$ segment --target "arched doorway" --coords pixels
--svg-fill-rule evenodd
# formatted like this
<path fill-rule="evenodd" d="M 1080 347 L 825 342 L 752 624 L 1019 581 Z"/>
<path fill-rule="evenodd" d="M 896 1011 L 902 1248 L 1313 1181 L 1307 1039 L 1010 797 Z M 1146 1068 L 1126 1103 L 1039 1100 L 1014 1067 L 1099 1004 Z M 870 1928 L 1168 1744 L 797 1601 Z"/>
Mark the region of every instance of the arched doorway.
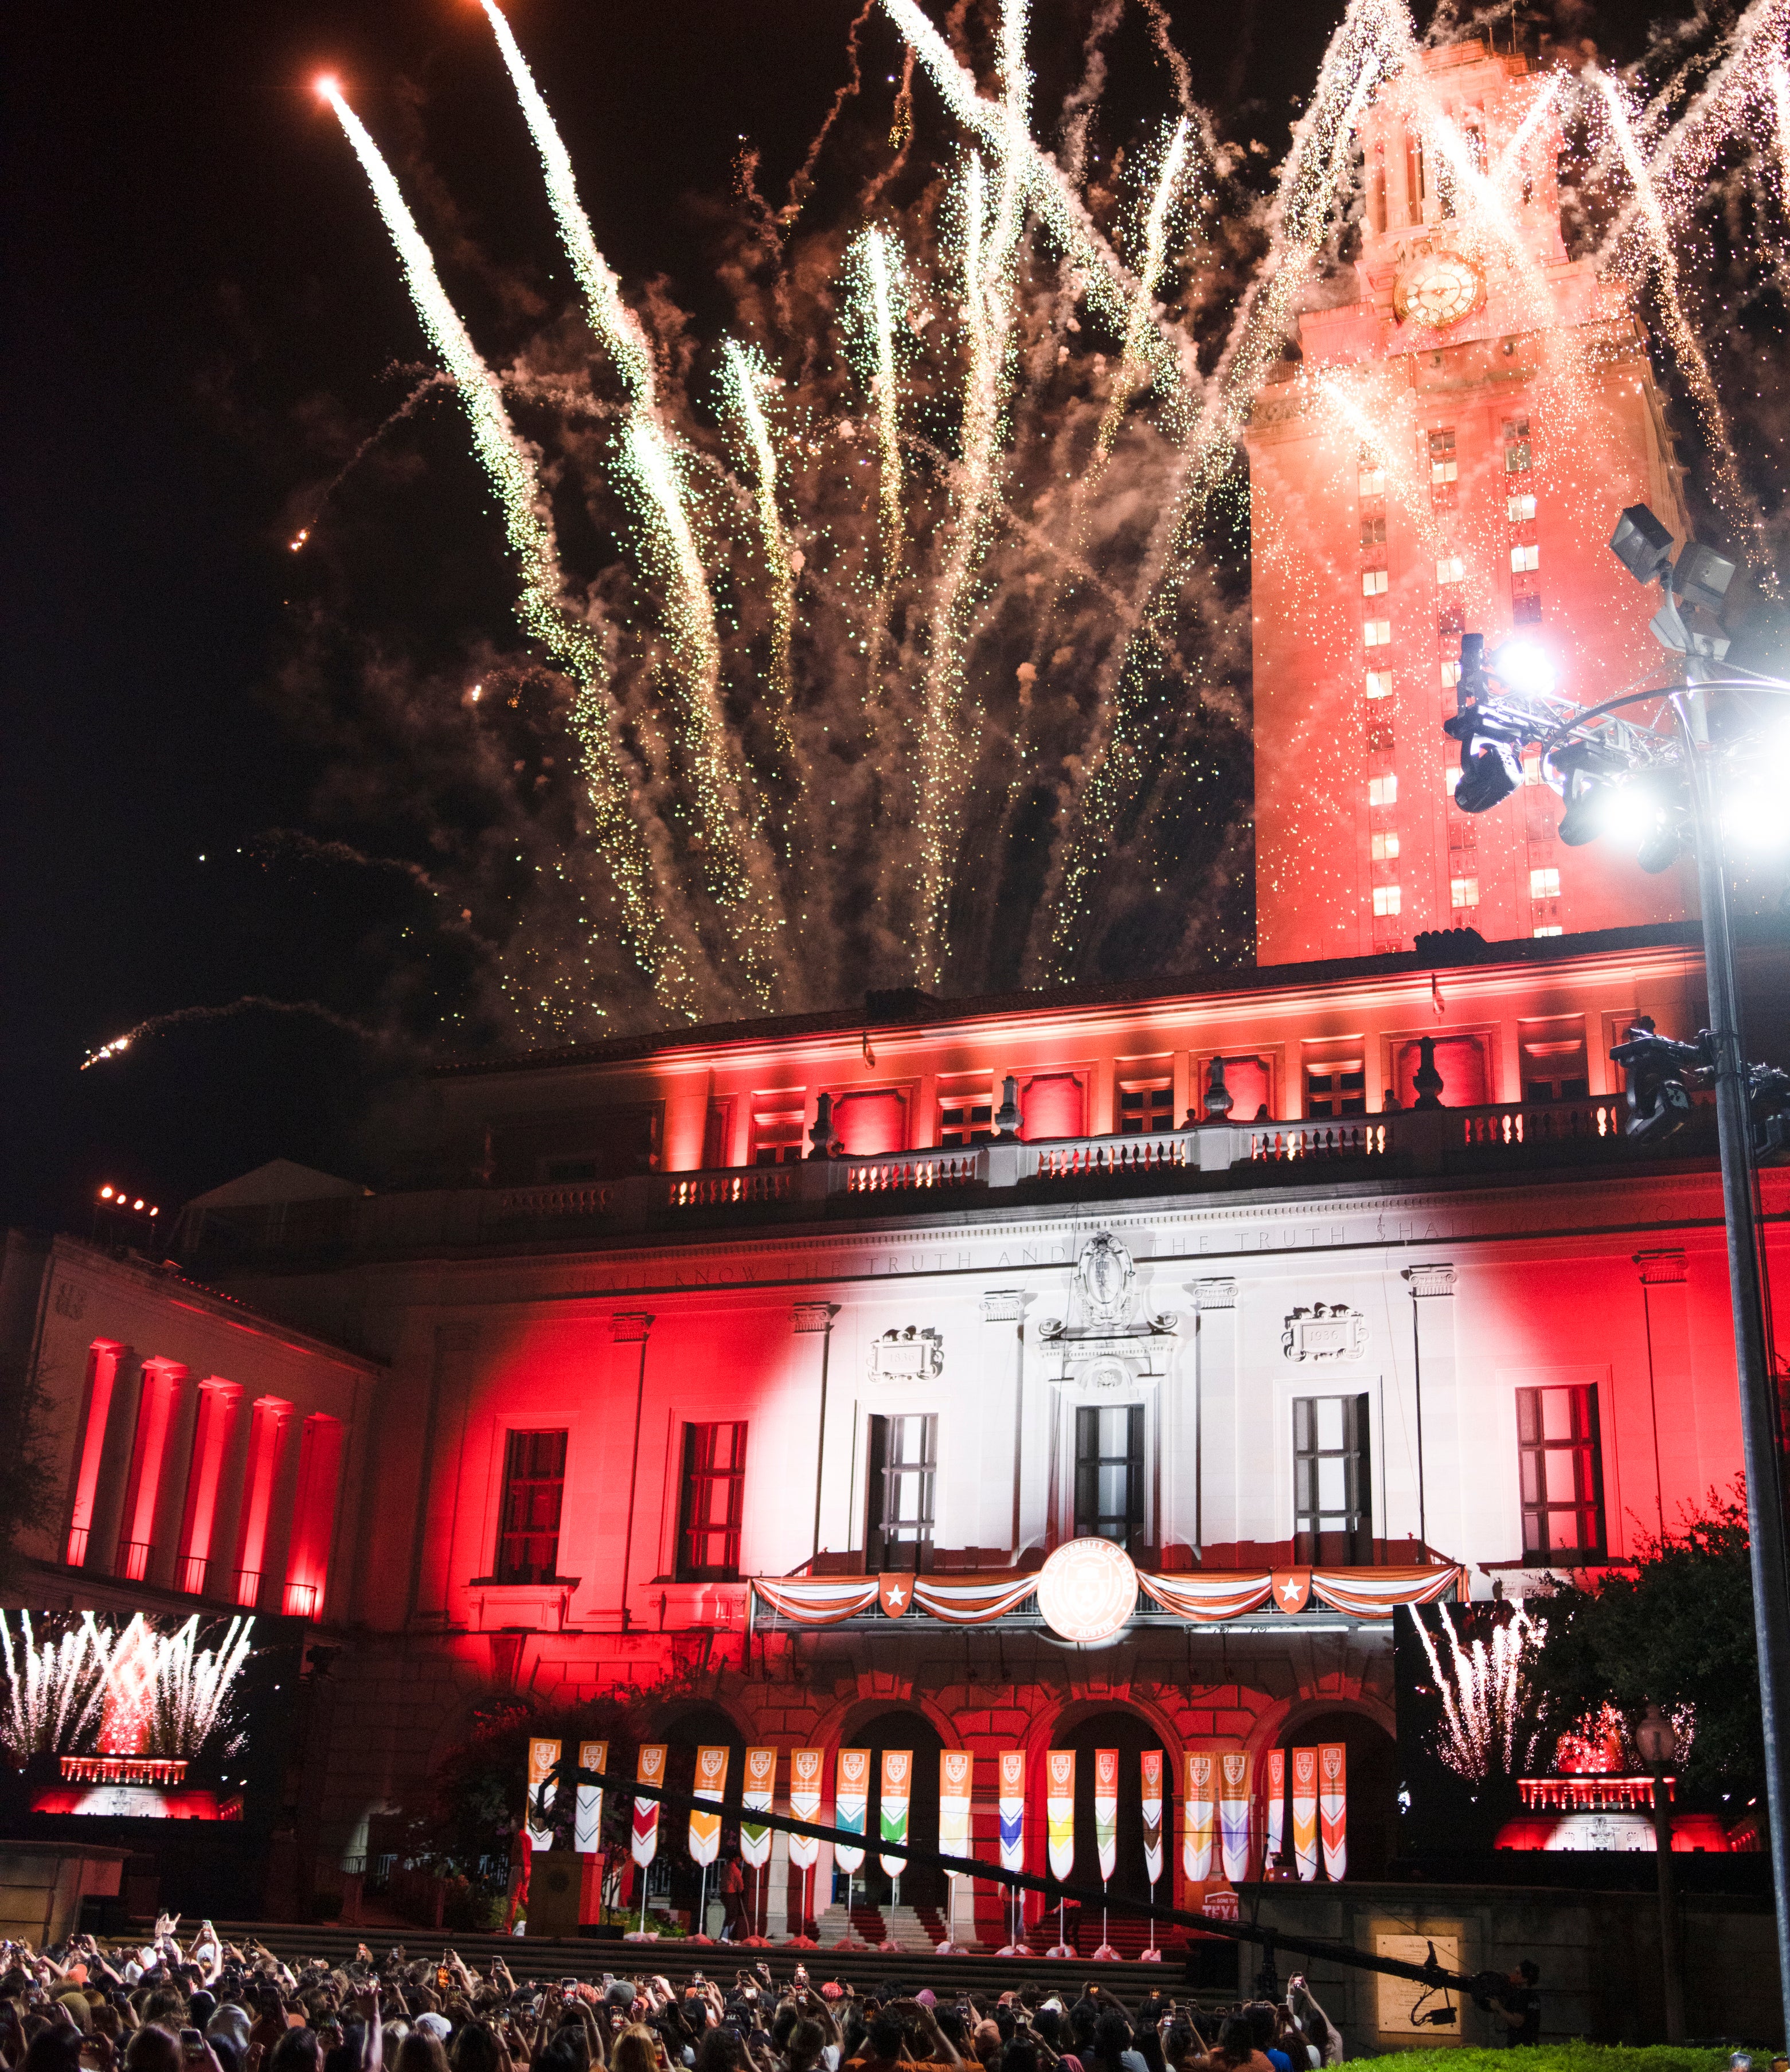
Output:
<path fill-rule="evenodd" d="M 1162 1876 L 1156 1895 L 1165 1901 L 1172 1896 L 1172 1851 L 1175 1827 L 1173 1766 L 1155 1730 L 1139 1715 L 1129 1710 L 1115 1708 L 1097 1713 L 1054 1737 L 1054 1745 L 1076 1750 L 1074 1883 L 1097 1889 L 1101 1883 L 1095 1818 L 1096 1756 L 1101 1748 L 1118 1751 L 1115 1864 L 1109 1889 L 1113 1898 L 1150 1899 L 1150 1892 L 1143 1845 L 1141 1758 L 1146 1750 L 1163 1755 Z M 1044 1807 L 1038 1808 L 1039 1832 L 1047 1832 Z"/>
<path fill-rule="evenodd" d="M 908 1749 L 912 1754 L 908 1836 L 911 1846 L 936 1852 L 939 1849 L 939 1757 L 944 1744 L 936 1729 L 920 1712 L 899 1708 L 874 1716 L 842 1737 L 842 1745 L 869 1749 L 871 1758 L 865 1864 L 855 1879 L 855 1891 L 871 1905 L 880 1906 L 893 1899 L 892 1880 L 881 1868 L 877 1840 L 880 1832 L 881 1758 L 885 1749 Z M 900 1898 L 904 1906 L 940 1906 L 946 1900 L 946 1880 L 936 1866 L 909 1860 L 900 1877 Z"/>
<path fill-rule="evenodd" d="M 697 1749 L 705 1746 L 726 1746 L 730 1750 L 726 1794 L 727 1803 L 737 1807 L 744 1763 L 745 1738 L 730 1716 L 717 1705 L 698 1703 L 674 1712 L 647 1740 L 662 1739 L 667 1745 L 666 1786 L 670 1790 L 689 1793 L 695 1782 Z M 686 1805 L 667 1803 L 661 1812 L 657 1856 L 648 1873 L 648 1893 L 663 1898 L 674 1909 L 695 1911 L 702 1885 L 701 1872 L 691 1858 L 689 1843 L 690 1809 Z M 720 1843 L 722 1855 L 738 1848 L 738 1819 L 725 1819 Z M 711 1898 L 718 1888 L 715 1873 L 711 1870 L 707 1883 Z"/>
<path fill-rule="evenodd" d="M 1382 1877 L 1393 1853 L 1397 1747 L 1392 1736 L 1371 1718 L 1359 1711 L 1335 1710 L 1306 1715 L 1282 1731 L 1277 1745 L 1286 1749 L 1339 1743 L 1346 1749 L 1347 1875 L 1351 1880 Z M 1286 1849 L 1290 1859 L 1292 1844 L 1290 1807 L 1286 1817 Z"/>

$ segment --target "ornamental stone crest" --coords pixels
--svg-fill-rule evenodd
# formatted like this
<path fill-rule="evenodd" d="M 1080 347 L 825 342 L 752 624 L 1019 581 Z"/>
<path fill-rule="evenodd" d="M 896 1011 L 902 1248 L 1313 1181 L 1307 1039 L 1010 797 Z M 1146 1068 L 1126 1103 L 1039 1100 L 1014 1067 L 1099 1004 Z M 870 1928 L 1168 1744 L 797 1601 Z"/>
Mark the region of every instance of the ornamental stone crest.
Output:
<path fill-rule="evenodd" d="M 1052 1382 L 1088 1392 L 1103 1393 L 1130 1386 L 1143 1378 L 1159 1379 L 1164 1370 L 1165 1342 L 1177 1329 L 1172 1315 L 1137 1316 L 1136 1271 L 1129 1250 L 1111 1233 L 1101 1231 L 1083 1246 L 1072 1277 L 1070 1318 L 1043 1319 L 1039 1325 L 1039 1341 L 1060 1363 Z"/>
<path fill-rule="evenodd" d="M 891 1328 L 871 1341 L 868 1363 L 869 1379 L 930 1379 L 942 1372 L 942 1336 L 936 1328 L 910 1326 Z"/>
<path fill-rule="evenodd" d="M 1330 1363 L 1358 1360 L 1364 1355 L 1367 1340 L 1367 1319 L 1346 1305 L 1319 1303 L 1294 1309 L 1286 1318 L 1282 1342 L 1284 1355 L 1290 1361 Z"/>

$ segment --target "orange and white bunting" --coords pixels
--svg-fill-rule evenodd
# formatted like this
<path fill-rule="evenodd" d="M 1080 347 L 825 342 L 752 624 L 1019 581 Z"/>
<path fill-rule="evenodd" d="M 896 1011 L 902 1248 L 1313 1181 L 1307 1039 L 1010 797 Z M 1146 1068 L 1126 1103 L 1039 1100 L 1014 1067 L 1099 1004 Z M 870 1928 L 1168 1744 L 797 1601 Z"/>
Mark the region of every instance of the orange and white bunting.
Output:
<path fill-rule="evenodd" d="M 1212 1877 L 1216 1805 L 1215 1756 L 1209 1751 L 1188 1751 L 1185 1756 L 1183 1868 L 1184 1877 L 1191 1884 L 1204 1884 Z"/>
<path fill-rule="evenodd" d="M 1346 1815 L 1346 1746 L 1327 1743 L 1318 1749 L 1319 1828 L 1325 1873 L 1329 1879 L 1339 1881 L 1345 1877 L 1347 1867 Z"/>
<path fill-rule="evenodd" d="M 1318 1869 L 1318 1751 L 1314 1748 L 1294 1748 L 1291 1752 L 1291 1804 L 1294 1856 L 1298 1877 L 1304 1882 L 1315 1880 Z"/>

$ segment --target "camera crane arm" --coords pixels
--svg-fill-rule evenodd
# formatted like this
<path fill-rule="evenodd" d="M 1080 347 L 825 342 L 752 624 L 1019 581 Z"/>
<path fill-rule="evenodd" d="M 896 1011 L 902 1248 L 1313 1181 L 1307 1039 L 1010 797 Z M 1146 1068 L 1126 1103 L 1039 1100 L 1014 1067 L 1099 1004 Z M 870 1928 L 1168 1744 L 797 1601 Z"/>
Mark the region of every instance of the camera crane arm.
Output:
<path fill-rule="evenodd" d="M 1060 1883 L 1035 1873 L 1011 1871 L 977 1858 L 955 1856 L 903 1843 L 900 1855 L 955 1875 L 983 1880 L 1097 1909 L 1105 1906 L 1236 1941 L 1262 1946 L 1270 1962 L 1277 1950 L 1399 1979 L 1433 1989 L 1449 1988 L 1464 1996 L 1483 1999 L 1507 1985 L 1503 1975 L 1490 1972 L 1470 1975 L 1449 1971 L 1434 1958 L 1420 1965 L 1360 1950 L 1350 1945 L 1295 1934 L 1242 1921 L 1231 1922 L 1167 1906 L 1106 1895 L 1100 1888 Z M 553 1774 L 562 1786 L 591 1785 L 671 1805 L 717 1811 L 713 1799 L 698 1800 L 693 1792 L 649 1785 L 605 1771 L 589 1770 L 565 1758 Z M 781 1832 L 865 1848 L 866 1834 L 756 1809 L 744 1815 L 735 1799 L 722 1808 L 723 1818 L 737 1822 L 743 1818 Z"/>

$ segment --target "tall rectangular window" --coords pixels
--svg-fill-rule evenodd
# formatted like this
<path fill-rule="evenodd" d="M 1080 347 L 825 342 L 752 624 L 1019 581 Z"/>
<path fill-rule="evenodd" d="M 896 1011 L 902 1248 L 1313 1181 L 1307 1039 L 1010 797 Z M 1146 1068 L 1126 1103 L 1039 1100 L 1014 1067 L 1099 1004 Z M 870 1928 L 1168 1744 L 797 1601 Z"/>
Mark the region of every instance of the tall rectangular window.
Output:
<path fill-rule="evenodd" d="M 512 1431 L 508 1435 L 495 1580 L 504 1584 L 527 1584 L 554 1581 L 564 1489 L 567 1432 L 562 1430 Z"/>
<path fill-rule="evenodd" d="M 684 1482 L 679 1544 L 678 1579 L 686 1581 L 735 1579 L 739 1575 L 747 1435 L 746 1422 L 689 1424 L 685 1427 Z"/>
<path fill-rule="evenodd" d="M 1319 1564 L 1365 1565 L 1373 1560 L 1369 1462 L 1369 1398 L 1364 1395 L 1296 1399 L 1293 1405 L 1294 1441 L 1295 1560 Z"/>
<path fill-rule="evenodd" d="M 1599 1562 L 1604 1556 L 1596 1385 L 1584 1384 L 1520 1389 L 1516 1392 L 1525 1558 L 1572 1565 Z"/>
<path fill-rule="evenodd" d="M 1458 479 L 1458 462 L 1456 455 L 1455 430 L 1451 427 L 1431 430 L 1428 440 L 1433 487 L 1438 487 L 1454 484 Z"/>
<path fill-rule="evenodd" d="M 1128 1548 L 1141 1540 L 1144 1522 L 1143 1456 L 1143 1406 L 1137 1405 L 1076 1408 L 1076 1532 L 1078 1537 L 1097 1536 L 1111 1540 Z"/>
<path fill-rule="evenodd" d="M 1532 450 L 1529 419 L 1525 416 L 1503 421 L 1503 435 L 1505 469 L 1508 475 L 1529 472 L 1532 466 Z"/>
<path fill-rule="evenodd" d="M 874 1416 L 870 1419 L 866 1545 L 866 1568 L 872 1572 L 911 1568 L 917 1571 L 929 1568 L 934 1536 L 936 1459 L 936 1417 L 930 1412 Z"/>

